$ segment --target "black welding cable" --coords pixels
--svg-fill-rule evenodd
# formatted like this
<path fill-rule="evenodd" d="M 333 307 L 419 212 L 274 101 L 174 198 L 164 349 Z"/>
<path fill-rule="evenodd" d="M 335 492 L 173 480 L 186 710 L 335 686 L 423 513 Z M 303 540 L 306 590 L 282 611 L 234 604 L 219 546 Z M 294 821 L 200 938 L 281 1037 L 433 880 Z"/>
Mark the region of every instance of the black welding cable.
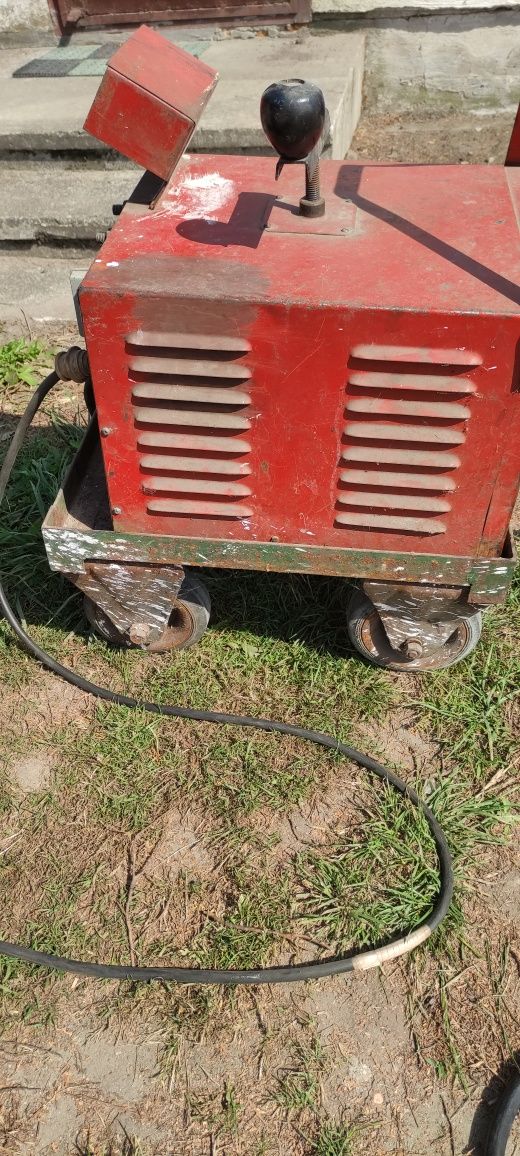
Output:
<path fill-rule="evenodd" d="M 72 685 L 98 698 L 133 709 L 140 709 L 157 715 L 255 729 L 294 737 L 337 752 L 370 772 L 398 792 L 422 812 L 426 819 L 437 851 L 440 881 L 439 893 L 428 918 L 406 936 L 394 938 L 382 947 L 341 957 L 328 958 L 318 962 L 240 970 L 167 967 L 144 967 L 96 963 L 65 958 L 0 939 L 0 954 L 35 964 L 92 977 L 137 981 L 154 979 L 184 983 L 235 985 L 303 981 L 358 970 L 367 970 L 410 951 L 426 940 L 441 922 L 449 909 L 453 891 L 453 872 L 451 858 L 444 832 L 431 810 L 418 795 L 391 771 L 372 758 L 326 734 L 274 720 L 141 701 L 97 685 L 57 662 L 27 634 L 12 609 L 0 582 L 0 609 L 25 650 L 45 667 Z M 51 373 L 35 392 L 19 422 L 0 476 L 0 506 L 11 473 L 29 426 L 43 399 L 59 378 Z"/>
<path fill-rule="evenodd" d="M 487 1139 L 486 1156 L 506 1156 L 507 1149 L 515 1119 L 520 1113 L 520 1073 L 518 1073 L 507 1086 L 499 1101 Z"/>

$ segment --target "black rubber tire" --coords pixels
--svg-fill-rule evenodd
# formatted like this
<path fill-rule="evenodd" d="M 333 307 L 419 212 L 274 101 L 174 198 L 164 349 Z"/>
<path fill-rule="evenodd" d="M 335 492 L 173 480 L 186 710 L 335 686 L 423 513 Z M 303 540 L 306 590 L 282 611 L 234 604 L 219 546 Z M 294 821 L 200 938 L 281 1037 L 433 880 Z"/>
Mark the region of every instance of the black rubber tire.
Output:
<path fill-rule="evenodd" d="M 357 586 L 352 593 L 347 613 L 347 624 L 349 639 L 356 650 L 373 665 L 403 673 L 425 671 L 430 672 L 435 669 L 444 669 L 455 664 L 468 656 L 476 646 L 480 638 L 482 623 L 482 614 L 478 612 L 460 616 L 459 624 L 453 636 L 438 653 L 434 662 L 420 658 L 410 659 L 391 647 L 374 604 Z M 366 642 L 366 636 L 370 636 L 371 644 L 370 649 Z"/>
<path fill-rule="evenodd" d="M 517 1074 L 506 1088 L 499 1101 L 488 1135 L 486 1151 L 486 1156 L 507 1156 L 508 1141 L 516 1118 L 520 1113 L 520 1074 Z"/>
<path fill-rule="evenodd" d="M 104 641 L 115 647 L 124 648 L 131 648 L 132 644 L 125 634 L 121 633 L 113 623 L 107 614 L 86 594 L 83 600 L 83 608 L 85 616 L 93 632 Z"/>
<path fill-rule="evenodd" d="M 124 633 L 120 632 L 106 613 L 86 595 L 84 599 L 84 612 L 95 633 L 113 646 L 128 649 L 144 649 L 154 653 L 164 653 L 173 649 L 180 650 L 196 645 L 202 637 L 209 623 L 211 608 L 210 595 L 205 585 L 196 575 L 186 572 L 170 616 L 169 622 L 160 638 L 149 646 L 139 647 Z"/>
<path fill-rule="evenodd" d="M 200 640 L 208 627 L 211 611 L 211 601 L 208 589 L 199 577 L 190 572 L 186 571 L 177 599 L 189 613 L 193 621 L 193 632 L 190 636 L 178 649 L 184 649 L 196 645 Z"/>

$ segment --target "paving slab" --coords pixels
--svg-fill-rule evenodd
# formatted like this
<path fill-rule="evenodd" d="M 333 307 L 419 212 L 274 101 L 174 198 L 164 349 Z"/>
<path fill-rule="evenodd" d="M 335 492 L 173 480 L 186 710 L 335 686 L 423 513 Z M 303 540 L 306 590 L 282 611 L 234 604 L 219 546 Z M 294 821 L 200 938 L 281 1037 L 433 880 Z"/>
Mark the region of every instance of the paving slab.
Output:
<path fill-rule="evenodd" d="M 25 333 L 32 322 L 75 322 L 75 313 L 70 286 L 70 272 L 74 269 L 86 270 L 95 254 L 61 257 L 46 257 L 36 251 L 29 253 L 0 253 L 0 324 L 12 325 L 18 323 L 20 333 Z"/>
<path fill-rule="evenodd" d="M 0 150 L 33 151 L 88 150 L 98 147 L 95 141 L 82 131 L 82 125 L 97 88 L 96 81 L 91 78 L 22 78 L 1 77 L 0 83 Z"/>
<path fill-rule="evenodd" d="M 258 36 L 245 40 L 233 38 L 213 42 L 201 55 L 201 59 L 220 70 L 220 82 L 193 139 L 193 149 L 203 151 L 268 150 L 259 121 L 259 97 L 267 84 L 288 74 L 301 75 L 316 82 L 323 88 L 331 116 L 330 152 L 339 159 L 345 155 L 359 117 L 363 74 L 364 38 L 362 33 L 339 32 L 316 34 L 305 31 L 280 37 Z M 0 67 L 0 151 L 87 151 L 100 148 L 100 144 L 83 132 L 82 125 L 99 83 L 99 77 L 84 76 L 13 78 L 5 62 Z M 20 68 L 20 52 L 10 54 L 12 63 Z"/>

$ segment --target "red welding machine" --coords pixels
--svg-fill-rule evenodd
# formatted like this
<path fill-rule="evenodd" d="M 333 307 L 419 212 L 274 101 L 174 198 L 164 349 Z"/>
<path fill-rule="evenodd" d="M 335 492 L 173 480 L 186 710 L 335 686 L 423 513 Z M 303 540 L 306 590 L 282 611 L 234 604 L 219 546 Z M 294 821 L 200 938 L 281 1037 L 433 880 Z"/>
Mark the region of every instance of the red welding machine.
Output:
<path fill-rule="evenodd" d="M 280 159 L 240 156 L 185 155 L 184 151 L 218 76 L 211 69 L 143 26 L 112 57 L 85 125 L 90 132 L 148 169 L 124 207 L 80 286 L 79 299 L 91 375 L 86 391 L 94 415 L 82 448 L 43 529 L 49 561 L 84 591 L 89 619 L 106 638 L 158 652 L 198 641 L 209 620 L 209 596 L 190 568 L 221 567 L 341 576 L 357 579 L 345 616 L 352 643 L 371 661 L 396 670 L 446 667 L 468 654 L 480 637 L 481 609 L 505 599 L 514 561 L 508 525 L 519 483 L 520 384 L 519 274 L 520 140 L 513 138 L 507 166 L 429 166 L 350 163 L 321 158 L 329 121 L 320 89 L 297 79 L 271 85 L 263 95 L 260 110 L 263 126 Z"/>

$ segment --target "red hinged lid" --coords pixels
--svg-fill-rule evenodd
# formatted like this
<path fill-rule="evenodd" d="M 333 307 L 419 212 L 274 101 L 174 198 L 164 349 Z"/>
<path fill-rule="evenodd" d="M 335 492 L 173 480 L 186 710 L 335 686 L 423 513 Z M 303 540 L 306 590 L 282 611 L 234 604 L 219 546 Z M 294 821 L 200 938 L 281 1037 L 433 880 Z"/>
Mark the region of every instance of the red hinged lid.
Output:
<path fill-rule="evenodd" d="M 112 56 L 84 125 L 86 131 L 165 180 L 171 175 L 189 140 L 218 79 L 216 71 L 146 26 L 141 26 Z"/>

